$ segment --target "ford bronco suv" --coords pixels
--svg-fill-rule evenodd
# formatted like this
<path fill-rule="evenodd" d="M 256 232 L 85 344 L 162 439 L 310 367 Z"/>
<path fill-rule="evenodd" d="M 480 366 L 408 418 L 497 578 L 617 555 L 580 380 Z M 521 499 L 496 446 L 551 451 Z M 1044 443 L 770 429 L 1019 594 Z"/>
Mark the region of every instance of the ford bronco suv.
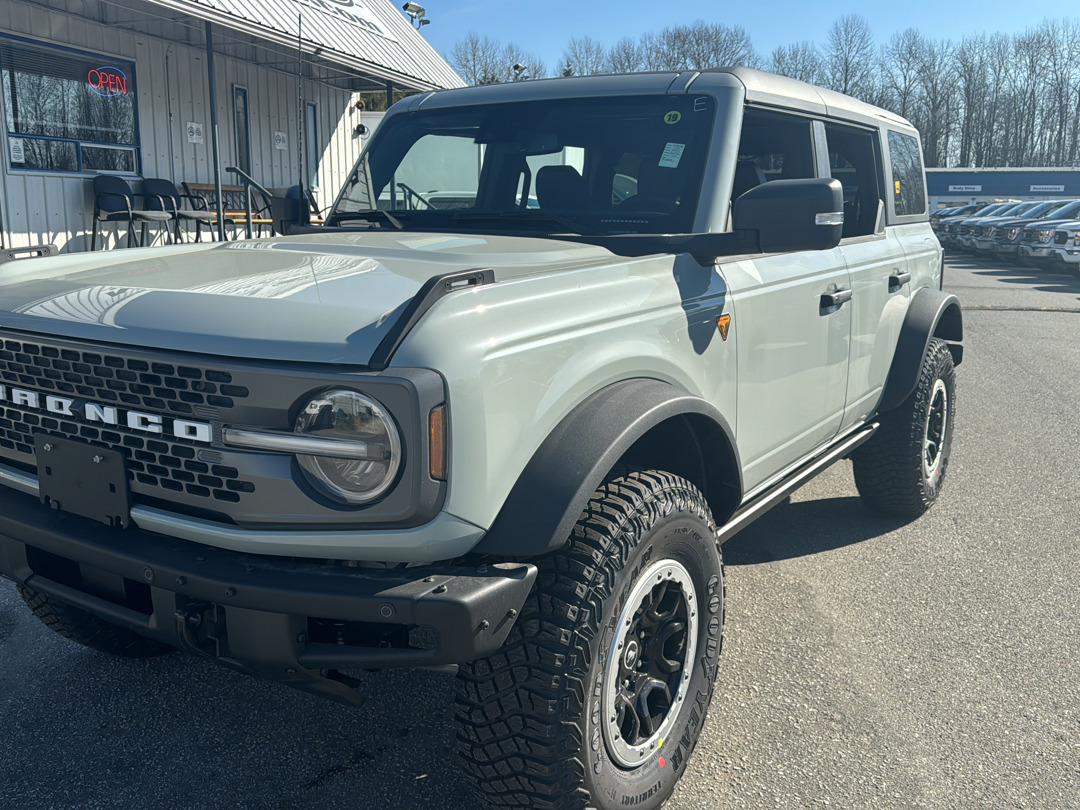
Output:
<path fill-rule="evenodd" d="M 248 673 L 355 703 L 364 671 L 391 666 L 456 670 L 460 755 L 482 801 L 494 806 L 657 807 L 670 796 L 700 735 L 714 689 L 726 606 L 720 544 L 830 464 L 850 457 L 859 494 L 873 508 L 914 518 L 936 502 L 949 461 L 963 323 L 957 298 L 942 292 L 942 252 L 929 226 L 919 136 L 907 122 L 883 110 L 805 84 L 743 68 L 525 82 L 414 95 L 393 106 L 321 226 L 294 222 L 297 192 L 275 199 L 281 238 L 25 260 L 5 266 L 0 285 L 0 568 L 48 628 L 99 651 L 138 657 L 180 648 Z"/>

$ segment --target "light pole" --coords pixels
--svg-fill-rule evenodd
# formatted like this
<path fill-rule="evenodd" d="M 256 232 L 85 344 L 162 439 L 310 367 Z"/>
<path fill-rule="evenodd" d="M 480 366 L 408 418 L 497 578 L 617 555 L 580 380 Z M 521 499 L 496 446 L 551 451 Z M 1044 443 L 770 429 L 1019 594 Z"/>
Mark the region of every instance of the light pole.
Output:
<path fill-rule="evenodd" d="M 417 3 L 413 2 L 409 2 L 403 5 L 403 10 L 410 18 L 414 26 L 418 30 L 430 23 L 430 19 L 426 18 L 426 9 Z"/>

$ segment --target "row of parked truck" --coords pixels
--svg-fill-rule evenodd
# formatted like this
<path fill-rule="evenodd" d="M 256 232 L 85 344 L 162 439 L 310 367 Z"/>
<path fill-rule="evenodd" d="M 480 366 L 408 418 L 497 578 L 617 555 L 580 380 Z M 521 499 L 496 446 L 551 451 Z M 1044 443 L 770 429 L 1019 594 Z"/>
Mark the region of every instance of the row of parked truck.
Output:
<path fill-rule="evenodd" d="M 943 247 L 973 253 L 981 257 L 1015 261 L 1021 265 L 1068 272 L 1080 275 L 1080 200 L 1025 201 L 1011 201 L 975 204 L 937 210 L 929 218 Z"/>

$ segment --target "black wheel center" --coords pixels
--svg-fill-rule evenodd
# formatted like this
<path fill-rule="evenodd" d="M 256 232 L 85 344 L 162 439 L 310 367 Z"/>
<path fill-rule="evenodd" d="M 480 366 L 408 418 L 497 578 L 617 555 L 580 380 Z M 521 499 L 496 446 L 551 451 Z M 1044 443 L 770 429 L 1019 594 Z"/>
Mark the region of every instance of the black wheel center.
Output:
<path fill-rule="evenodd" d="M 635 767 L 657 748 L 674 723 L 690 677 L 696 640 L 697 613 L 690 574 L 679 562 L 665 560 L 653 564 L 640 575 L 616 622 L 623 633 L 611 641 L 612 663 L 606 676 L 603 699 L 606 713 L 605 734 L 611 755 L 622 767 Z"/>

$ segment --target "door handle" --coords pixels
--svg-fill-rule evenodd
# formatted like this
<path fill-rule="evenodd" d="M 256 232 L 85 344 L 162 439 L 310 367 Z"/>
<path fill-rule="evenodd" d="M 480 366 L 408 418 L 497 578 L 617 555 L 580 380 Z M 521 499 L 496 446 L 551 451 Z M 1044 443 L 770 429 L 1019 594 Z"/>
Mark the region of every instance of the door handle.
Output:
<path fill-rule="evenodd" d="M 852 291 L 849 289 L 841 289 L 831 293 L 825 293 L 820 296 L 820 307 L 822 310 L 833 311 L 852 299 Z"/>
<path fill-rule="evenodd" d="M 898 291 L 911 280 L 911 274 L 907 272 L 895 272 L 889 276 L 889 291 L 894 292 Z"/>

